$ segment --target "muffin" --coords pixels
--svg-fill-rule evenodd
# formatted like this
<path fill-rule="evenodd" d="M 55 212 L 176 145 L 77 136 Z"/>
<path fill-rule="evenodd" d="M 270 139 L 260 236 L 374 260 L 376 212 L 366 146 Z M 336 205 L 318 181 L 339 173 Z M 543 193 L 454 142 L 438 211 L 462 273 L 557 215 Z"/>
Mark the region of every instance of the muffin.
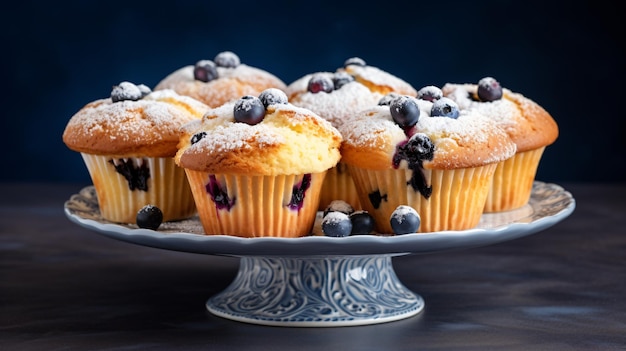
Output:
<path fill-rule="evenodd" d="M 162 211 L 164 222 L 188 218 L 195 214 L 195 204 L 184 171 L 174 163 L 181 126 L 194 120 L 199 120 L 210 107 L 192 98 L 180 95 L 171 90 L 166 90 L 151 92 L 147 86 L 123 82 L 113 87 L 110 98 L 100 99 L 87 104 L 71 117 L 63 133 L 63 140 L 67 147 L 81 154 L 95 187 L 102 217 L 107 220 L 120 223 L 136 223 L 137 212 L 146 205 L 156 206 Z"/>
<path fill-rule="evenodd" d="M 286 90 L 291 104 L 309 109 L 330 122 L 335 128 L 340 128 L 346 118 L 363 110 L 377 105 L 380 99 L 388 93 L 406 94 L 415 96 L 416 91 L 410 84 L 391 74 L 372 66 L 368 66 L 361 58 L 351 58 L 346 60 L 343 67 L 339 68 L 334 72 L 318 72 L 307 74 L 288 85 Z M 344 163 L 340 161 L 336 166 L 328 171 L 322 189 L 319 210 L 324 210 L 333 200 L 344 200 L 357 210 L 361 208 L 356 190 L 348 169 Z"/>
<path fill-rule="evenodd" d="M 400 205 L 408 205 L 417 211 L 421 219 L 420 232 L 430 232 L 450 230 L 465 230 L 475 227 L 480 220 L 493 174 L 497 163 L 513 156 L 516 146 L 505 133 L 492 120 L 473 111 L 460 111 L 453 101 L 444 97 L 434 102 L 407 96 L 400 96 L 386 100 L 380 105 L 364 111 L 345 121 L 340 130 L 344 139 L 341 149 L 342 161 L 348 165 L 356 186 L 362 207 L 374 217 L 377 232 L 385 234 L 394 233 L 389 220 L 394 212 Z"/>
<path fill-rule="evenodd" d="M 320 190 L 327 170 L 335 166 L 340 157 L 341 135 L 331 124 L 308 109 L 300 108 L 287 103 L 287 97 L 281 90 L 273 88 L 263 91 L 258 97 L 246 96 L 208 111 L 201 120 L 192 122 L 182 128 L 179 147 L 176 157 L 177 164 L 185 169 L 196 203 L 200 220 L 207 235 L 221 234 L 245 237 L 299 237 L 311 234 L 318 208 Z"/>
<path fill-rule="evenodd" d="M 534 101 L 520 94 L 501 87 L 498 81 L 489 76 L 480 80 L 478 84 L 447 84 L 442 88 L 443 94 L 456 102 L 461 110 L 473 110 L 488 117 L 496 122 L 498 126 L 505 131 L 517 146 L 517 151 L 514 157 L 500 163 L 495 172 L 493 182 L 485 206 L 485 212 L 497 212 L 515 209 L 523 206 L 529 201 L 538 166 L 546 147 L 555 142 L 558 136 L 558 127 L 555 121 L 549 113 Z"/>
<path fill-rule="evenodd" d="M 229 101 L 235 100 L 245 95 L 252 95 L 256 96 L 265 89 L 274 88 L 283 90 L 287 87 L 284 82 L 274 75 L 262 69 L 246 65 L 240 62 L 240 58 L 234 53 L 229 51 L 225 51 L 217 54 L 214 60 L 203 59 L 198 61 L 193 65 L 187 65 L 171 73 L 163 79 L 155 86 L 155 90 L 171 89 L 182 95 L 190 96 L 212 107 L 218 107 Z"/>

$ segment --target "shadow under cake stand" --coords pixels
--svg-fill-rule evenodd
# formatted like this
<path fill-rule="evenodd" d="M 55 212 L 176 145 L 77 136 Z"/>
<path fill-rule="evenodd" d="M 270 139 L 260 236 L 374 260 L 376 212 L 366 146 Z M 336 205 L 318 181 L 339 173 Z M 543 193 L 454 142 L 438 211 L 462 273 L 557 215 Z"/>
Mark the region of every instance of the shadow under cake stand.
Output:
<path fill-rule="evenodd" d="M 574 197 L 559 185 L 535 181 L 528 205 L 516 210 L 482 215 L 479 225 L 471 230 L 398 235 L 363 235 L 338 238 L 322 236 L 320 228 L 321 211 L 318 215 L 313 235 L 300 238 L 245 238 L 223 235 L 203 235 L 203 229 L 197 217 L 188 220 L 163 223 L 157 231 L 108 222 L 101 217 L 94 186 L 87 186 L 64 203 L 65 214 L 74 223 L 112 238 L 135 244 L 163 249 L 202 254 L 240 257 L 240 264 L 236 277 L 226 289 L 208 299 L 205 306 L 212 314 L 228 319 L 255 324 L 294 327 L 334 327 L 375 324 L 404 319 L 418 314 L 425 307 L 422 297 L 406 288 L 396 275 L 392 263 L 392 257 L 401 255 L 434 253 L 448 250 L 478 247 L 523 237 L 546 229 L 568 217 L 576 207 Z"/>

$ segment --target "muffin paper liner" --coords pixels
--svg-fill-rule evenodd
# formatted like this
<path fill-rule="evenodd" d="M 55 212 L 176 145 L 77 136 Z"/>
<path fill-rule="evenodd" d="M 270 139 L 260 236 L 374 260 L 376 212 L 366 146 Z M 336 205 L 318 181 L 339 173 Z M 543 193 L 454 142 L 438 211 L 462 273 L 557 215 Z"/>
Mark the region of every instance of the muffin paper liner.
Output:
<path fill-rule="evenodd" d="M 84 153 L 81 154 L 89 172 L 97 194 L 100 208 L 103 218 L 113 222 L 124 223 L 136 223 L 137 212 L 146 205 L 153 205 L 159 208 L 163 214 L 163 221 L 169 221 L 185 219 L 194 215 L 196 211 L 193 197 L 183 169 L 177 166 L 172 158 L 129 157 L 92 155 Z M 143 166 L 149 168 L 149 176 L 146 183 L 148 190 L 135 189 L 131 190 L 127 179 L 121 174 L 117 172 L 111 161 L 118 164 L 122 160 L 131 163 L 136 169 Z"/>
<path fill-rule="evenodd" d="M 404 169 L 370 170 L 349 166 L 360 198 L 361 206 L 373 216 L 376 223 L 376 230 L 381 233 L 393 234 L 390 223 L 390 219 L 393 212 L 399 205 L 408 205 L 414 208 L 420 216 L 421 222 L 418 232 L 428 232 L 450 230 L 465 230 L 475 227 L 480 221 L 496 164 L 491 164 L 479 167 L 449 170 L 423 170 L 426 181 L 432 186 L 432 194 L 428 199 L 408 185 L 413 171 Z M 379 205 L 375 208 L 371 198 L 372 194 L 379 194 L 372 197 L 376 200 L 380 199 Z"/>
<path fill-rule="evenodd" d="M 512 157 L 499 163 L 494 173 L 492 185 L 485 204 L 484 212 L 498 212 L 516 209 L 523 206 L 529 201 L 533 184 L 541 157 L 546 147 L 542 147 L 537 149 L 517 153 Z"/>
<path fill-rule="evenodd" d="M 353 180 L 347 165 L 340 162 L 336 167 L 329 169 L 324 180 L 321 191 L 319 209 L 321 211 L 325 210 L 332 201 L 337 200 L 343 200 L 352 206 L 354 210 L 360 210 L 361 208 L 359 197 Z"/>
<path fill-rule="evenodd" d="M 186 173 L 192 190 L 201 223 L 206 235 L 221 234 L 245 237 L 299 237 L 311 234 L 319 205 L 320 193 L 326 172 L 310 174 L 310 183 L 304 194 L 301 206 L 290 206 L 294 187 L 301 187 L 306 181 L 304 175 L 255 176 L 251 175 L 214 174 L 186 169 Z M 220 194 L 215 194 L 218 187 Z M 207 190 L 212 187 L 212 191 Z"/>

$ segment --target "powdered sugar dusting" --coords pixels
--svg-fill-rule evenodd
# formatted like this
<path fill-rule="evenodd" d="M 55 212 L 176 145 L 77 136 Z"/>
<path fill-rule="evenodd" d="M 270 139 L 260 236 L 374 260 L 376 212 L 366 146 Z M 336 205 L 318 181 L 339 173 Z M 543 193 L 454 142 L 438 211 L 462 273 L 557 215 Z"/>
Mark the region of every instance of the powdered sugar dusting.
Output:
<path fill-rule="evenodd" d="M 362 110 L 375 106 L 383 95 L 371 92 L 367 87 L 357 82 L 351 82 L 344 85 L 340 88 L 329 93 L 324 92 L 314 93 L 306 91 L 296 95 L 289 101 L 293 104 L 311 110 L 330 122 L 334 127 L 339 128 L 348 117 Z"/>

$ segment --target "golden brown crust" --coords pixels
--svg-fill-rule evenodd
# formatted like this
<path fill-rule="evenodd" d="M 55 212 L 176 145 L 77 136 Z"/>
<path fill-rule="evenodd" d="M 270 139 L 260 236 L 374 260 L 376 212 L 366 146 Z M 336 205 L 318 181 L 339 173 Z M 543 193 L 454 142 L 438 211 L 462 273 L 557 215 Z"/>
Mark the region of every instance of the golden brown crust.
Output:
<path fill-rule="evenodd" d="M 173 157 L 177 150 L 177 144 L 179 140 L 179 128 L 184 124 L 196 119 L 200 119 L 204 113 L 210 107 L 189 97 L 179 95 L 170 90 L 151 93 L 142 99 L 135 101 L 121 101 L 113 103 L 110 98 L 97 100 L 88 104 L 81 109 L 70 119 L 63 133 L 63 140 L 67 147 L 78 152 L 102 155 L 163 157 Z"/>
<path fill-rule="evenodd" d="M 521 94 L 512 92 L 504 88 L 502 99 L 491 102 L 478 101 L 476 84 L 452 84 L 448 83 L 442 89 L 444 95 L 456 101 L 461 109 L 473 109 L 495 121 L 500 128 L 504 129 L 511 139 L 516 143 L 518 152 L 522 152 L 550 145 L 558 138 L 558 127 L 556 122 L 548 112 L 535 102 Z"/>
<path fill-rule="evenodd" d="M 190 65 L 181 68 L 170 74 L 157 84 L 154 90 L 171 89 L 182 95 L 190 96 L 204 103 L 213 108 L 218 107 L 228 102 L 246 95 L 258 96 L 264 90 L 270 88 L 277 88 L 285 91 L 286 85 L 279 78 L 263 70 L 241 64 L 235 68 L 228 68 L 218 67 L 219 78 L 208 82 L 205 82 L 194 79 L 193 72 L 194 67 Z"/>
<path fill-rule="evenodd" d="M 288 105 L 272 105 L 268 107 L 263 121 L 255 125 L 250 125 L 234 121 L 233 112 L 234 103 L 231 102 L 210 111 L 203 117 L 202 121 L 189 124 L 182 128 L 178 152 L 175 160 L 180 167 L 212 173 L 264 175 L 319 173 L 335 166 L 340 157 L 339 150 L 341 138 L 338 132 L 330 123 L 308 110 Z M 205 131 L 206 135 L 192 145 L 192 136 Z"/>
<path fill-rule="evenodd" d="M 417 95 L 417 91 L 407 82 L 398 77 L 393 75 L 374 66 L 370 66 L 348 65 L 347 67 L 340 69 L 355 77 L 355 80 L 368 87 L 372 92 L 376 92 L 382 95 L 385 95 L 392 92 L 402 95 L 407 95 L 415 97 Z"/>

